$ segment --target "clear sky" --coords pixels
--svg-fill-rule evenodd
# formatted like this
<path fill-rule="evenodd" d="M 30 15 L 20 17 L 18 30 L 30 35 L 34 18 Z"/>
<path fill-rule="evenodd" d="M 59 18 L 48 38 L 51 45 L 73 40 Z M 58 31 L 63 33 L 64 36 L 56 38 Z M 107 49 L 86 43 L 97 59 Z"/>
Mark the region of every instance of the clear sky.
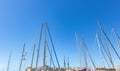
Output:
<path fill-rule="evenodd" d="M 40 25 L 42 23 L 47 22 L 50 29 L 55 47 L 60 63 L 61 66 L 63 66 L 63 60 L 64 56 L 69 57 L 70 57 L 70 66 L 79 66 L 79 60 L 76 46 L 75 37 L 75 32 L 79 33 L 78 34 L 79 39 L 84 38 L 89 50 L 94 58 L 93 58 L 97 66 L 100 66 L 100 62 L 98 50 L 96 46 L 96 41 L 95 37 L 96 33 L 100 33 L 99 28 L 97 24 L 97 22 L 99 19 L 104 29 L 111 39 L 112 38 L 113 42 L 115 41 L 113 37 L 114 37 L 111 31 L 112 26 L 115 26 L 116 29 L 119 34 L 120 28 L 119 29 L 120 23 L 120 1 L 118 0 L 0 0 L 0 69 L 6 69 L 8 59 L 10 51 L 11 50 L 13 51 L 12 52 L 11 70 L 17 67 L 19 67 L 18 66 L 20 62 L 20 58 L 22 50 L 23 44 L 26 43 L 26 49 L 28 61 L 24 61 L 27 63 L 24 63 L 25 67 L 29 65 L 31 57 L 31 55 L 34 43 L 38 44 Z M 43 47 L 41 47 L 41 58 L 39 64 L 40 65 L 42 65 L 43 55 Z M 116 65 L 120 65 L 116 63 L 118 62 L 120 63 L 118 59 L 114 56 L 114 61 Z M 47 64 L 49 64 L 49 55 L 48 57 Z M 90 61 L 89 63 L 88 61 L 89 65 L 90 67 Z"/>

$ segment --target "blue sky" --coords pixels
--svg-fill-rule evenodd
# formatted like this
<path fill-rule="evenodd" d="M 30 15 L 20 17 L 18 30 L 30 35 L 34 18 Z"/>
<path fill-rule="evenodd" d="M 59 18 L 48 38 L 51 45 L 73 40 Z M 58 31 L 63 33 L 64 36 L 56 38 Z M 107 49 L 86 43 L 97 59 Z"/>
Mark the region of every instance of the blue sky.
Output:
<path fill-rule="evenodd" d="M 0 69 L 6 68 L 7 63 L 10 50 L 13 52 L 12 59 L 13 60 L 11 66 L 18 66 L 22 49 L 23 44 L 26 43 L 26 51 L 28 52 L 28 56 L 31 54 L 33 47 L 34 43 L 38 44 L 37 43 L 39 38 L 40 24 L 46 22 L 47 22 L 50 29 L 58 56 L 60 63 L 61 66 L 63 66 L 63 60 L 64 56 L 68 57 L 69 55 L 71 64 L 71 66 L 79 66 L 79 61 L 75 40 L 75 32 L 77 32 L 79 37 L 79 39 L 84 38 L 89 50 L 93 56 L 95 61 L 98 67 L 100 65 L 100 61 L 96 61 L 99 59 L 98 53 L 98 49 L 94 46 L 96 46 L 96 42 L 95 37 L 96 33 L 100 33 L 99 28 L 97 24 L 97 22 L 99 19 L 104 29 L 109 36 L 113 41 L 114 43 L 114 37 L 111 31 L 112 26 L 116 26 L 115 27 L 118 33 L 120 33 L 119 24 L 120 26 L 120 1 L 118 0 L 68 0 L 20 0 L 0 0 Z M 115 57 L 115 59 L 116 66 L 118 61 Z M 30 57 L 29 60 L 26 65 L 27 66 L 30 62 Z M 48 59 L 47 63 L 49 63 L 49 56 Z M 41 53 L 43 52 L 41 47 Z M 39 65 L 43 64 L 41 63 L 41 61 Z M 39 60 L 42 61 L 42 60 L 43 59 Z M 42 53 L 41 56 L 42 58 Z"/>

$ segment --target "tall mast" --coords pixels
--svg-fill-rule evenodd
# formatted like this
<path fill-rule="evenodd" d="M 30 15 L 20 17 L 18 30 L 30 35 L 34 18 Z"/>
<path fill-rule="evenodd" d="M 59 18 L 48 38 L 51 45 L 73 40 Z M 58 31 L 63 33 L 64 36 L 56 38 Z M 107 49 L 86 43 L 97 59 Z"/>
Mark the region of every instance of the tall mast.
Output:
<path fill-rule="evenodd" d="M 34 58 L 35 48 L 36 47 L 34 43 L 34 49 L 33 50 L 31 63 L 31 67 L 30 71 L 32 71 L 33 62 Z"/>
<path fill-rule="evenodd" d="M 113 60 L 111 54 L 111 53 L 108 47 L 107 41 L 104 37 L 104 43 L 107 50 L 107 52 L 110 62 L 112 66 L 113 68 L 114 66 Z"/>
<path fill-rule="evenodd" d="M 113 68 L 114 68 L 114 66 L 111 54 L 107 44 L 107 39 L 111 45 L 112 44 L 109 39 L 108 38 L 106 34 L 102 28 L 99 22 L 98 23 L 98 24 L 100 28 L 100 30 L 102 34 L 104 37 L 104 42 L 107 49 L 109 55 L 109 59 L 111 63 Z M 114 47 L 113 48 L 113 44 L 112 47 L 113 49 L 117 55 L 118 56 L 119 56 L 116 51 Z"/>
<path fill-rule="evenodd" d="M 48 33 L 51 43 L 53 48 L 53 53 L 54 51 L 55 56 L 58 66 L 58 67 L 60 71 L 60 66 L 57 56 L 54 45 L 53 43 L 51 34 L 50 33 L 49 28 L 46 24 L 46 26 Z"/>
<path fill-rule="evenodd" d="M 100 54 L 100 56 L 103 68 L 104 68 L 104 61 L 102 53 L 102 51 L 99 39 L 97 33 L 96 36 L 97 41 Z"/>
<path fill-rule="evenodd" d="M 64 67 L 65 71 L 66 71 L 66 66 L 65 55 L 64 57 Z"/>
<path fill-rule="evenodd" d="M 96 68 L 96 66 L 92 58 L 92 57 L 88 51 L 88 55 L 91 61 L 91 63 L 92 63 L 94 68 Z"/>
<path fill-rule="evenodd" d="M 88 67 L 87 62 L 87 56 L 85 46 L 84 40 L 82 38 L 82 47 L 84 56 L 85 64 L 85 68 L 87 68 Z"/>
<path fill-rule="evenodd" d="M 120 48 L 120 46 L 119 37 L 114 28 L 114 26 L 112 29 L 115 37 L 118 44 L 118 48 Z"/>
<path fill-rule="evenodd" d="M 68 56 L 67 63 L 68 71 L 69 71 L 69 58 Z"/>
<path fill-rule="evenodd" d="M 49 53 L 50 55 L 50 68 L 52 68 L 52 48 Z"/>
<path fill-rule="evenodd" d="M 102 55 L 102 56 L 100 57 L 105 58 L 106 64 L 107 62 L 108 67 L 110 67 L 106 58 L 103 52 L 102 48 L 103 46 L 103 48 L 105 52 L 109 59 L 109 53 L 108 55 L 107 51 L 102 43 L 99 38 L 97 34 L 96 37 L 99 47 L 99 49 Z M 101 43 L 102 45 L 101 47 L 100 45 Z M 108 50 L 109 50 L 109 49 L 108 48 Z M 103 62 L 104 62 L 104 61 L 103 60 Z"/>
<path fill-rule="evenodd" d="M 79 46 L 78 42 L 79 44 L 78 37 L 78 36 L 76 32 L 75 33 L 76 43 L 77 51 L 78 49 L 78 54 L 80 61 L 80 67 L 81 65 L 81 61 L 80 52 Z"/>
<path fill-rule="evenodd" d="M 37 52 L 36 65 L 36 70 L 38 66 L 39 53 L 40 51 L 40 45 L 42 36 L 42 32 L 43 24 L 41 24 L 40 35 L 38 46 Z"/>
<path fill-rule="evenodd" d="M 88 65 L 87 64 L 87 53 L 88 51 L 88 55 L 91 61 L 91 63 L 92 63 L 94 68 L 96 68 L 96 66 L 94 62 L 90 53 L 88 50 L 88 49 L 84 41 L 84 39 L 82 39 L 82 45 L 85 56 L 85 57 L 86 69 Z M 87 51 L 87 52 L 86 53 L 86 51 Z"/>
<path fill-rule="evenodd" d="M 44 24 L 44 52 L 43 65 L 43 71 L 46 71 L 46 24 Z"/>
<path fill-rule="evenodd" d="M 52 55 L 52 48 L 50 52 L 50 49 L 47 43 L 46 44 L 48 48 L 48 51 L 50 55 L 50 69 L 51 67 L 51 63 L 53 63 L 53 67 L 55 68 L 55 66 Z"/>
<path fill-rule="evenodd" d="M 7 71 L 9 71 L 10 64 L 11 58 L 11 56 L 12 52 L 10 52 L 9 58 L 8 62 Z"/>
<path fill-rule="evenodd" d="M 110 44 L 116 54 L 120 61 L 120 57 L 115 48 L 110 40 L 107 36 L 103 29 L 102 28 L 100 24 L 101 23 L 98 23 L 101 31 Z"/>
<path fill-rule="evenodd" d="M 23 60 L 25 60 L 24 56 L 25 58 L 25 43 L 24 43 L 22 52 L 20 65 L 19 67 L 19 71 L 21 71 L 21 67 L 22 67 Z"/>

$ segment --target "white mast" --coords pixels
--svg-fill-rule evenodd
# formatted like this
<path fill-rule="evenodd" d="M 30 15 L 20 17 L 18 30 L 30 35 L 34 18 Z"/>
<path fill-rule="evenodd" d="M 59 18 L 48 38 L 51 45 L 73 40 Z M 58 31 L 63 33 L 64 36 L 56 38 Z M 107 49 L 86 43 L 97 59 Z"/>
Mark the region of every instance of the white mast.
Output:
<path fill-rule="evenodd" d="M 66 66 L 65 55 L 64 57 L 64 67 L 65 71 L 66 71 Z"/>
<path fill-rule="evenodd" d="M 82 66 L 81 63 L 80 51 L 79 45 L 78 42 L 79 44 L 78 37 L 78 36 L 76 32 L 75 32 L 76 44 L 77 49 L 78 51 L 78 55 L 80 62 L 80 66 Z"/>
<path fill-rule="evenodd" d="M 31 65 L 30 69 L 31 67 L 30 71 L 32 71 L 33 62 L 34 58 L 35 48 L 36 47 L 34 43 L 34 47 L 32 55 Z"/>
<path fill-rule="evenodd" d="M 112 29 L 115 37 L 118 44 L 118 48 L 120 48 L 120 46 L 119 37 L 114 28 L 114 26 Z"/>
<path fill-rule="evenodd" d="M 7 71 L 9 71 L 10 64 L 11 58 L 11 56 L 12 52 L 10 52 L 9 58 L 8 62 Z"/>
<path fill-rule="evenodd" d="M 23 60 L 25 60 L 24 56 L 25 58 L 25 43 L 24 43 L 22 52 L 20 65 L 19 67 L 19 71 L 21 71 L 21 67 L 22 67 Z"/>
<path fill-rule="evenodd" d="M 100 24 L 100 22 L 98 22 L 99 27 L 102 34 L 104 38 L 104 43 L 108 53 L 109 59 L 111 63 L 113 68 L 114 68 L 114 64 L 112 58 L 110 51 L 108 47 L 107 40 L 108 39 L 105 33 Z M 116 50 L 114 49 L 113 47 L 114 51 Z M 110 41 L 110 40 L 109 39 L 109 41 Z M 116 52 L 115 51 L 115 53 L 116 53 Z"/>
<path fill-rule="evenodd" d="M 36 65 L 36 70 L 38 66 L 39 53 L 40 51 L 40 45 L 42 36 L 42 32 L 43 24 L 41 24 L 40 35 L 38 46 L 37 52 Z"/>
<path fill-rule="evenodd" d="M 98 36 L 98 34 L 96 34 L 96 37 L 98 45 L 100 55 L 101 61 L 102 63 L 101 65 L 104 69 L 104 61 L 102 53 L 102 51 L 100 43 Z"/>
<path fill-rule="evenodd" d="M 46 24 L 44 24 L 44 52 L 43 65 L 43 71 L 46 71 Z"/>
<path fill-rule="evenodd" d="M 85 46 L 84 40 L 82 38 L 82 47 L 84 56 L 85 64 L 85 68 L 87 69 L 88 68 L 87 61 L 87 56 Z"/>

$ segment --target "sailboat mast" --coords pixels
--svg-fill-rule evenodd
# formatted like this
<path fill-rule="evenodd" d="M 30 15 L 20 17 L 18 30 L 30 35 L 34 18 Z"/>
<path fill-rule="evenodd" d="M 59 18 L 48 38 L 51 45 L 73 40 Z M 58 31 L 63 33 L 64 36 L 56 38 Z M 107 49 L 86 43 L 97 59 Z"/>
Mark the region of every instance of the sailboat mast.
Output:
<path fill-rule="evenodd" d="M 31 65 L 30 69 L 31 67 L 30 71 L 32 71 L 33 62 L 34 58 L 35 48 L 36 47 L 34 43 L 34 47 L 32 55 Z"/>
<path fill-rule="evenodd" d="M 84 40 L 82 38 L 82 47 L 84 56 L 85 64 L 85 68 L 87 68 L 88 67 L 87 62 L 87 56 L 85 46 Z"/>
<path fill-rule="evenodd" d="M 119 59 L 120 61 L 120 57 L 113 45 L 112 43 L 102 28 L 99 22 L 98 24 L 100 28 L 100 30 L 104 37 L 107 39 L 115 53 Z"/>
<path fill-rule="evenodd" d="M 88 50 L 88 48 L 87 48 L 85 43 L 83 39 L 82 40 L 82 45 L 85 57 L 85 61 L 86 67 L 86 69 L 88 65 L 87 64 L 87 53 L 88 51 L 88 55 L 91 61 L 91 63 L 92 63 L 94 68 L 96 68 L 96 66 L 94 62 L 90 53 Z M 86 53 L 86 51 L 87 51 L 87 52 Z"/>
<path fill-rule="evenodd" d="M 38 66 L 39 53 L 40 51 L 40 45 L 42 36 L 42 32 L 43 24 L 41 24 L 40 35 L 38 46 L 37 52 L 36 65 L 36 70 Z"/>
<path fill-rule="evenodd" d="M 50 49 L 47 43 L 46 43 L 48 50 L 50 57 L 50 69 L 52 67 L 52 63 L 54 68 L 55 68 L 55 66 L 52 55 L 52 48 L 50 52 Z"/>
<path fill-rule="evenodd" d="M 114 27 L 112 29 L 115 37 L 118 44 L 119 49 L 120 47 L 119 37 L 115 30 Z"/>
<path fill-rule="evenodd" d="M 64 67 L 65 71 L 66 71 L 66 66 L 65 55 L 64 57 Z"/>
<path fill-rule="evenodd" d="M 49 28 L 46 23 L 46 26 L 48 33 L 50 39 L 53 49 L 54 54 L 58 65 L 59 70 L 60 70 L 60 66 L 57 56 L 54 45 L 52 39 L 52 37 L 50 33 Z"/>
<path fill-rule="evenodd" d="M 110 41 L 106 35 L 99 22 L 98 23 L 99 27 L 101 32 L 104 37 L 104 40 L 105 46 L 107 49 L 109 57 L 109 59 L 111 63 L 113 68 L 114 68 L 114 65 L 111 54 L 107 44 L 107 38 L 109 42 Z M 117 55 L 118 56 L 117 52 L 116 52 L 115 48 L 112 47 Z M 111 42 L 111 44 L 112 44 L 112 43 Z"/>
<path fill-rule="evenodd" d="M 43 65 L 43 71 L 46 71 L 46 24 L 44 24 L 44 52 Z"/>
<path fill-rule="evenodd" d="M 69 71 L 69 56 L 67 60 L 67 65 L 68 71 Z"/>
<path fill-rule="evenodd" d="M 107 43 L 107 41 L 104 37 L 104 43 L 107 50 L 108 55 L 110 62 L 112 66 L 113 68 L 114 66 L 113 60 L 111 54 L 111 53 L 109 49 Z"/>
<path fill-rule="evenodd" d="M 25 53 L 25 44 L 24 42 L 22 53 L 20 64 L 19 69 L 19 71 L 21 71 L 22 64 L 24 59 Z"/>
<path fill-rule="evenodd" d="M 109 56 L 110 58 L 110 56 L 107 52 L 107 51 L 102 43 L 99 38 L 97 34 L 97 37 L 96 38 L 99 43 L 99 46 L 101 44 L 102 45 L 101 48 L 101 52 L 103 56 L 103 57 L 105 60 L 109 68 L 111 66 L 109 65 L 107 60 L 103 52 L 104 49 L 105 52 L 109 59 L 110 60 Z M 103 49 L 102 51 L 102 46 L 103 48 Z M 108 50 L 110 53 L 109 49 Z"/>
<path fill-rule="evenodd" d="M 95 64 L 89 52 L 88 54 L 90 59 L 92 63 L 94 68 L 96 68 Z"/>
<path fill-rule="evenodd" d="M 8 62 L 7 71 L 9 71 L 10 64 L 11 58 L 11 56 L 12 52 L 10 52 L 9 58 Z"/>
<path fill-rule="evenodd" d="M 50 56 L 50 68 L 52 68 L 52 48 L 49 52 Z"/>
<path fill-rule="evenodd" d="M 83 66 L 81 65 L 81 61 L 80 52 L 79 46 L 78 42 L 79 44 L 78 40 L 78 36 L 76 32 L 75 33 L 76 43 L 77 51 L 78 49 L 78 54 L 80 62 L 80 66 Z"/>
<path fill-rule="evenodd" d="M 99 39 L 98 34 L 96 34 L 96 37 L 97 41 L 100 54 L 100 56 L 103 68 L 104 68 L 104 61 L 102 53 L 102 51 Z"/>

